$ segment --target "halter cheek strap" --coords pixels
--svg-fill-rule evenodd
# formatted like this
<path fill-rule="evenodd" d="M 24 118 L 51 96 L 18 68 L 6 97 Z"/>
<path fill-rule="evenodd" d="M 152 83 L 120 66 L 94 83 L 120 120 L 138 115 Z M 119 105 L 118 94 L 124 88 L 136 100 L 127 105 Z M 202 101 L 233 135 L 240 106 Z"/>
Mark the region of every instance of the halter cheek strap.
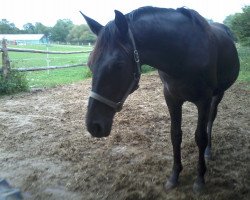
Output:
<path fill-rule="evenodd" d="M 138 89 L 138 84 L 140 77 L 141 73 L 141 69 L 139 55 L 136 47 L 134 37 L 129 27 L 128 31 L 129 37 L 132 43 L 133 47 L 134 51 L 133 49 L 134 60 L 136 64 L 136 67 L 133 74 L 133 78 L 134 78 L 129 87 L 127 91 L 121 100 L 122 101 L 116 102 L 115 102 L 104 97 L 100 95 L 95 92 L 91 91 L 90 96 L 92 98 L 107 105 L 112 108 L 117 112 L 121 111 L 124 103 L 126 99 L 129 95 L 132 92 L 133 88 Z"/>
<path fill-rule="evenodd" d="M 122 99 L 121 101 L 117 102 L 112 101 L 92 91 L 91 90 L 90 97 L 93 97 L 91 98 L 95 99 L 107 105 L 112 108 L 117 112 L 121 111 L 123 107 L 123 105 L 126 99 L 132 91 L 134 87 L 135 89 L 135 86 L 137 90 L 138 88 L 139 77 L 134 77 L 134 79 L 123 98 Z"/>

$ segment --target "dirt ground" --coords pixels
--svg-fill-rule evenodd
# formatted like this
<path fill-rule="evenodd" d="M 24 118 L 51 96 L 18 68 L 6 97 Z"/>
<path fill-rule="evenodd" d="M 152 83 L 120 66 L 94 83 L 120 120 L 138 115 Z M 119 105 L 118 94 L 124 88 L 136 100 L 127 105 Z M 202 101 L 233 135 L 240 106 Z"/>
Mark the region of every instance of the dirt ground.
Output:
<path fill-rule="evenodd" d="M 181 174 L 179 187 L 167 193 L 164 192 L 163 185 L 172 168 L 172 148 L 170 140 L 170 117 L 163 96 L 160 80 L 157 74 L 153 73 L 141 77 L 140 89 L 130 96 L 126 102 L 124 108 L 115 118 L 111 135 L 107 138 L 101 139 L 92 138 L 85 128 L 85 119 L 86 109 L 90 87 L 90 80 L 75 84 L 44 90 L 37 90 L 12 96 L 0 97 L 0 178 L 6 178 L 13 186 L 21 189 L 25 199 L 59 200 L 134 200 L 195 199 L 211 200 L 222 199 L 250 199 L 250 93 L 248 84 L 237 83 L 227 91 L 223 100 L 219 107 L 218 116 L 214 125 L 213 144 L 213 160 L 209 162 L 206 177 L 206 189 L 202 195 L 196 196 L 192 191 L 192 186 L 196 175 L 197 149 L 194 139 L 194 134 L 197 118 L 197 110 L 190 102 L 183 105 L 183 129 L 182 158 L 184 169 Z"/>

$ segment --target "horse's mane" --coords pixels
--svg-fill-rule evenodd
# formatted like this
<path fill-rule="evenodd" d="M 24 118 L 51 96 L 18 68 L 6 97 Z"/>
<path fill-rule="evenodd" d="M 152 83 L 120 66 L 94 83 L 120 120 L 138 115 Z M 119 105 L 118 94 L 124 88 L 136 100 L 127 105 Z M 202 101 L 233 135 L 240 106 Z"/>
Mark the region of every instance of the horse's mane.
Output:
<path fill-rule="evenodd" d="M 190 9 L 182 7 L 181 8 L 177 8 L 176 10 L 181 13 L 185 15 L 190 18 L 190 19 L 196 23 L 205 30 L 206 30 L 210 27 L 209 24 L 205 18 L 200 15 L 197 11 Z"/>
<path fill-rule="evenodd" d="M 127 14 L 127 18 L 128 16 L 129 20 L 134 21 L 140 17 L 144 15 L 160 13 L 172 12 L 176 10 L 169 8 L 161 8 L 149 6 L 144 6 L 146 7 L 141 7 Z"/>
<path fill-rule="evenodd" d="M 134 21 L 140 17 L 144 15 L 151 14 L 155 14 L 164 13 L 169 12 L 167 13 L 174 12 L 178 12 L 186 16 L 195 23 L 205 30 L 209 29 L 209 25 L 206 19 L 200 15 L 197 11 L 183 7 L 175 9 L 169 8 L 160 8 L 148 6 L 144 7 L 142 7 L 135 10 L 127 14 L 127 16 L 130 21 Z"/>

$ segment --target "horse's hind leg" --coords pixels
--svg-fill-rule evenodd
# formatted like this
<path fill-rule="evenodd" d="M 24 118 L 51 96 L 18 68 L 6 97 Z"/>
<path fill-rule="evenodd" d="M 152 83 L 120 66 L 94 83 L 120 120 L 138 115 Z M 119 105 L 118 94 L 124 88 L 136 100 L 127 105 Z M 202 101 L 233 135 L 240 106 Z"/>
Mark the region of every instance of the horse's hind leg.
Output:
<path fill-rule="evenodd" d="M 215 96 L 213 96 L 210 108 L 210 112 L 208 121 L 207 130 L 208 140 L 208 144 L 205 151 L 205 158 L 209 159 L 210 160 L 212 156 L 211 155 L 211 139 L 212 129 L 213 123 L 215 119 L 216 118 L 218 105 L 221 101 L 223 97 L 224 93 L 224 92 L 221 93 Z"/>
<path fill-rule="evenodd" d="M 198 175 L 193 187 L 194 192 L 199 192 L 203 189 L 205 185 L 205 181 L 204 177 L 206 170 L 206 165 L 204 156 L 205 148 L 206 150 L 208 140 L 207 135 L 207 127 L 209 116 L 210 107 L 212 99 L 212 97 L 208 97 L 207 99 L 202 99 L 204 100 L 195 103 L 198 109 L 198 119 L 197 128 L 195 134 L 195 140 L 197 145 L 199 149 L 198 171 Z"/>
<path fill-rule="evenodd" d="M 174 96 L 169 95 L 167 90 L 168 89 L 164 88 L 164 93 L 166 102 L 169 109 L 169 111 L 171 119 L 171 140 L 173 147 L 174 160 L 172 172 L 169 179 L 168 180 L 165 185 L 165 187 L 166 191 L 170 190 L 178 185 L 178 181 L 179 175 L 182 170 L 181 156 L 181 152 L 182 132 L 181 128 L 182 112 L 182 107 L 183 101 L 178 100 L 173 97 Z"/>

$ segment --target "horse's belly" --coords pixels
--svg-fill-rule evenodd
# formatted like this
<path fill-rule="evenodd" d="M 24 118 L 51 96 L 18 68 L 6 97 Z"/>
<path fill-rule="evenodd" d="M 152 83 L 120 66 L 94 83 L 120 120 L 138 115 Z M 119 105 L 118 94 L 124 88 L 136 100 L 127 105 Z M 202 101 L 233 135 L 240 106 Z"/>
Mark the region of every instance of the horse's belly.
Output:
<path fill-rule="evenodd" d="M 185 101 L 195 102 L 198 101 L 203 98 L 210 95 L 211 94 L 211 90 L 209 90 L 206 88 L 202 89 L 201 87 L 197 87 L 193 85 L 181 84 L 175 84 L 173 85 L 166 82 L 164 85 L 168 91 L 170 95 L 174 96 L 176 99 L 176 97 Z"/>
<path fill-rule="evenodd" d="M 181 80 L 171 79 L 164 73 L 159 73 L 165 88 L 169 94 L 170 95 L 174 97 L 182 100 L 185 101 L 195 102 L 205 98 L 206 97 L 211 96 L 213 92 L 213 90 L 207 86 L 207 84 L 204 80 L 200 79 L 193 80 L 191 79 Z"/>

